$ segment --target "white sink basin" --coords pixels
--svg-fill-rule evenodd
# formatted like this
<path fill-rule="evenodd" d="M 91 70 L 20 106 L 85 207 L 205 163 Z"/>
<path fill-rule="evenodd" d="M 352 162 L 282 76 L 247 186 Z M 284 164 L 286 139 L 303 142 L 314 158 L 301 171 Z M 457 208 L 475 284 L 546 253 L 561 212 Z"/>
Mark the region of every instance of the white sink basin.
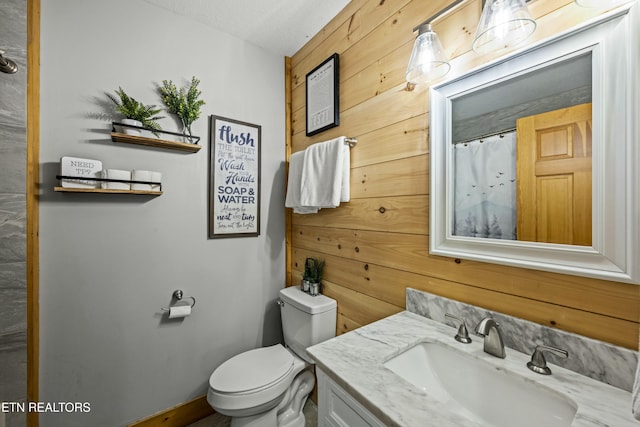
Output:
<path fill-rule="evenodd" d="M 577 405 L 569 398 L 555 391 L 532 382 L 524 376 L 506 372 L 498 367 L 454 348 L 438 342 L 419 344 L 388 360 L 383 365 L 409 382 L 420 388 L 437 400 L 448 409 L 486 426 L 501 427 L 561 427 L 570 426 L 577 411 Z"/>

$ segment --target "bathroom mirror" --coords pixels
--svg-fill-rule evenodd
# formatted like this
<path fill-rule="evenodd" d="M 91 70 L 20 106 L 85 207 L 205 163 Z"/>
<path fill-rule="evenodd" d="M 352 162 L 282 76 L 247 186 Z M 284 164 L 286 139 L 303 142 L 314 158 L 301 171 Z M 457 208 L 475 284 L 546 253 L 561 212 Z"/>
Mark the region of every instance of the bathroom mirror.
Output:
<path fill-rule="evenodd" d="M 430 88 L 431 189 L 430 194 L 430 253 L 440 255 L 638 284 L 640 280 L 640 155 L 640 119 L 639 82 L 640 22 L 638 7 L 627 5 L 579 26 Z"/>

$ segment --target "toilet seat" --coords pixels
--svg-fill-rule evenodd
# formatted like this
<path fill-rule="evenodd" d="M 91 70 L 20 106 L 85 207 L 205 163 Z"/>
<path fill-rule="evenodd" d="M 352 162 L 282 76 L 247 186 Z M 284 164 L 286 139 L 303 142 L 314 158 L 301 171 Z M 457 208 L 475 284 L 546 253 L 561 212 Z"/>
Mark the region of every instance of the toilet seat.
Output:
<path fill-rule="evenodd" d="M 210 388 L 218 393 L 227 394 L 246 394 L 255 393 L 270 387 L 289 376 L 294 367 L 294 356 L 281 345 L 277 345 L 247 351 L 231 358 L 218 367 L 212 374 L 209 381 Z"/>

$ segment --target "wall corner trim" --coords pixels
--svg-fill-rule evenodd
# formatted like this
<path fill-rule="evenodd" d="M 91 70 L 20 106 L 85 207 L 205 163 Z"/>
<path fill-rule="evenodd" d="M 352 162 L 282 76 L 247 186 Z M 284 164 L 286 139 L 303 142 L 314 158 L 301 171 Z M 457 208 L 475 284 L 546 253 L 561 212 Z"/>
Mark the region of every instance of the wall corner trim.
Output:
<path fill-rule="evenodd" d="M 39 181 L 40 123 L 40 0 L 28 0 L 27 5 L 27 156 L 26 196 L 27 224 L 27 275 L 26 279 L 27 285 L 27 401 L 39 401 L 39 236 Z M 28 412 L 27 417 L 27 427 L 35 427 L 39 425 L 38 412 Z"/>

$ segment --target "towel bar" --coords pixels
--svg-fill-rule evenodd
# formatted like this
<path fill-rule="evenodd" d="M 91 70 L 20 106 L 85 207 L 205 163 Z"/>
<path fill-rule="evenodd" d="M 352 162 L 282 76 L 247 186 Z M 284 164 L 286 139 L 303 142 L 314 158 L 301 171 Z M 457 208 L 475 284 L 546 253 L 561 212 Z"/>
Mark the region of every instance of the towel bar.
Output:
<path fill-rule="evenodd" d="M 357 143 L 357 138 L 355 137 L 346 137 L 345 139 L 345 143 L 351 148 L 353 148 Z"/>

